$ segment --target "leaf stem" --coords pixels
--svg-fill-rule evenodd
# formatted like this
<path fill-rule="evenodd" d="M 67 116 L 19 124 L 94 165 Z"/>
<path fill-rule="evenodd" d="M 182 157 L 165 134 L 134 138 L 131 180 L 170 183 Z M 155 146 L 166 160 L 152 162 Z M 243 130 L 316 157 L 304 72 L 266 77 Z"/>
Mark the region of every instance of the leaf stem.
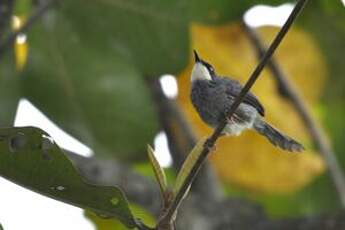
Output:
<path fill-rule="evenodd" d="M 249 91 L 260 75 L 263 69 L 283 39 L 293 23 L 305 5 L 308 0 L 299 0 L 283 26 L 276 36 L 265 54 L 261 59 L 259 63 L 253 72 L 228 112 L 226 117 L 231 117 L 234 113 L 237 108 L 243 100 L 244 97 Z M 187 178 L 175 198 L 164 217 L 160 221 L 167 223 L 173 221 L 176 212 L 178 207 L 181 202 L 186 191 L 192 183 L 205 160 L 214 146 L 222 131 L 226 125 L 226 120 L 224 116 L 223 121 L 219 124 L 212 134 L 207 140 L 204 147 L 202 152 L 196 162 Z"/>

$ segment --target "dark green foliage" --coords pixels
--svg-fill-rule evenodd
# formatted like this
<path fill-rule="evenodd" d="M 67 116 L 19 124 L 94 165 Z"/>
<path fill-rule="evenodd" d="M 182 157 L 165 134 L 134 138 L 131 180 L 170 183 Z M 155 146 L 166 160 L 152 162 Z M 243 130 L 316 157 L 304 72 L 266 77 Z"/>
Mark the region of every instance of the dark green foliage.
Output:
<path fill-rule="evenodd" d="M 40 129 L 29 127 L 23 128 L 4 128 L 0 129 L 0 175 L 13 182 L 42 194 L 82 208 L 91 210 L 103 216 L 113 216 L 121 220 L 127 227 L 134 227 L 134 220 L 128 206 L 127 201 L 120 189 L 114 187 L 102 186 L 97 186 L 86 183 L 77 172 L 69 160 L 48 135 Z"/>

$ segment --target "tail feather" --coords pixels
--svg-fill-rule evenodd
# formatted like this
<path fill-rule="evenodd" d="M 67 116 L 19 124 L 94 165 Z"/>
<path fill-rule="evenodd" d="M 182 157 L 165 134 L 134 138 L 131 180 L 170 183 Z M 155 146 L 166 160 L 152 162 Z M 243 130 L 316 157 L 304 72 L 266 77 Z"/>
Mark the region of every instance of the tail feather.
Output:
<path fill-rule="evenodd" d="M 291 152 L 300 152 L 304 150 L 304 149 L 303 145 L 302 145 L 293 139 L 283 134 L 279 131 L 261 119 L 257 119 L 254 124 L 254 129 L 259 133 L 264 136 L 274 145 L 279 147 L 284 150 L 287 150 Z"/>

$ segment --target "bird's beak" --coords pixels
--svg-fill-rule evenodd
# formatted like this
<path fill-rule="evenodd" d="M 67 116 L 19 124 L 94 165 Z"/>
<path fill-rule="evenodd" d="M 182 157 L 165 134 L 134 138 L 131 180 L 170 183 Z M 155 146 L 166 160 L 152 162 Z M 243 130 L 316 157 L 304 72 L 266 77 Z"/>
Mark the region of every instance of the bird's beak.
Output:
<path fill-rule="evenodd" d="M 196 63 L 201 61 L 200 60 L 200 59 L 195 49 L 194 51 L 193 49 L 195 60 Z"/>

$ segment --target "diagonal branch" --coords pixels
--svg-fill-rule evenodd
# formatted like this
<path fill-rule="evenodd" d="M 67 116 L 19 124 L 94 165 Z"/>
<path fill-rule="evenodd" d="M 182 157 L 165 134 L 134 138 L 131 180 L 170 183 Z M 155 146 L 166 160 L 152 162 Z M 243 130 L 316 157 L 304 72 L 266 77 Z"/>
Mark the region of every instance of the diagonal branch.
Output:
<path fill-rule="evenodd" d="M 34 23 L 39 19 L 40 19 L 43 14 L 54 4 L 58 0 L 47 0 L 37 8 L 37 9 L 26 22 L 20 29 L 15 31 L 12 33 L 6 38 L 4 40 L 0 45 L 0 58 L 2 57 L 11 46 L 14 42 L 17 36 L 22 33 L 26 31 L 30 28 L 31 28 Z"/>
<path fill-rule="evenodd" d="M 299 0 L 295 6 L 292 12 L 287 20 L 284 25 L 278 33 L 267 51 L 260 61 L 258 65 L 251 75 L 249 79 L 238 96 L 227 114 L 227 117 L 231 117 L 234 113 L 237 108 L 243 100 L 244 97 L 249 91 L 259 76 L 265 66 L 281 42 L 293 23 L 296 18 L 306 4 L 307 0 Z M 222 131 L 226 125 L 226 121 L 225 116 L 222 122 L 221 122 L 207 141 L 203 150 L 200 156 L 197 160 L 186 180 L 186 181 L 182 186 L 176 197 L 165 215 L 161 220 L 162 225 L 172 221 L 179 205 L 183 199 L 184 195 L 194 180 L 197 174 L 210 152 L 210 151 L 214 146 Z"/>
<path fill-rule="evenodd" d="M 320 152 L 325 160 L 327 164 L 331 179 L 332 179 L 335 187 L 337 191 L 343 207 L 345 207 L 345 178 L 343 173 L 330 144 L 327 140 L 325 136 L 324 132 L 317 122 L 313 117 L 307 105 L 303 100 L 301 96 L 295 87 L 291 83 L 286 75 L 282 71 L 277 62 L 273 59 L 269 61 L 268 66 L 274 77 L 276 78 L 280 92 L 290 101 L 295 108 L 301 118 L 309 133 L 312 139 L 315 146 Z M 265 48 L 259 36 L 255 30 L 251 28 L 243 22 L 243 26 L 249 38 L 254 46 L 257 50 L 258 57 L 262 57 L 265 52 Z"/>

